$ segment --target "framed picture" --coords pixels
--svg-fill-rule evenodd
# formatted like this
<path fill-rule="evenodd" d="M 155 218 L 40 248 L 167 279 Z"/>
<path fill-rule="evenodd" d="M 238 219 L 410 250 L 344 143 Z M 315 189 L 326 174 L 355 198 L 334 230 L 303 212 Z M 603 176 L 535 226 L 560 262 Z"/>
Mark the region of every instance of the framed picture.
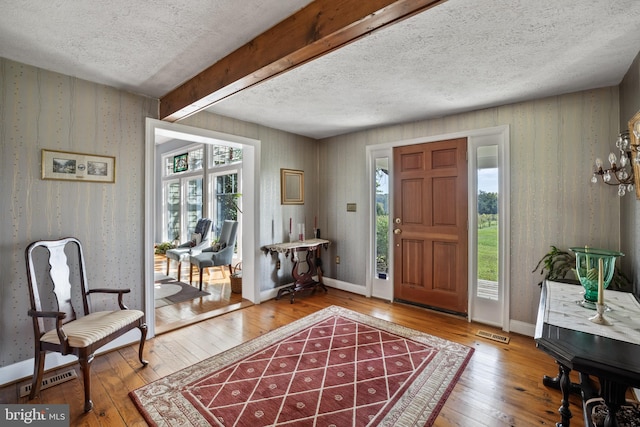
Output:
<path fill-rule="evenodd" d="M 75 153 L 42 149 L 42 179 L 77 181 L 115 183 L 115 157 L 107 156 L 102 156 L 80 153 Z"/>
<path fill-rule="evenodd" d="M 281 169 L 281 204 L 304 204 L 304 171 L 287 169 Z"/>
<path fill-rule="evenodd" d="M 186 154 L 182 154 L 174 156 L 173 161 L 173 171 L 174 173 L 183 172 L 188 170 L 188 153 L 184 153 Z"/>

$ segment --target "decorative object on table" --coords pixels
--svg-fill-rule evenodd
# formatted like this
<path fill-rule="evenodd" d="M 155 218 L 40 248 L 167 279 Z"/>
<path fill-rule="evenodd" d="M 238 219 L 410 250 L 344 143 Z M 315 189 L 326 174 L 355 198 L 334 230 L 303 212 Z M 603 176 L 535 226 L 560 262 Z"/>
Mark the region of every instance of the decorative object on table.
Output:
<path fill-rule="evenodd" d="M 44 180 L 61 180 L 111 183 L 115 183 L 115 157 L 109 156 L 103 156 L 81 153 L 75 153 L 42 149 L 42 174 L 41 178 Z"/>
<path fill-rule="evenodd" d="M 598 290 L 599 286 L 599 278 L 602 274 L 602 286 L 605 290 L 609 285 L 614 274 L 616 258 L 625 255 L 620 252 L 596 248 L 586 247 L 573 247 L 569 249 L 576 254 L 576 272 L 579 280 L 584 289 L 584 300 L 579 303 L 587 308 L 596 309 L 596 304 L 600 294 Z M 602 270 L 598 267 L 602 259 Z"/>
<path fill-rule="evenodd" d="M 604 318 L 605 307 L 604 302 L 604 292 L 603 277 L 604 265 L 603 258 L 598 258 L 598 294 L 596 306 L 596 314 L 588 319 L 591 321 L 591 322 L 602 325 L 610 326 L 611 324 L 608 320 Z"/>
<path fill-rule="evenodd" d="M 304 204 L 304 171 L 288 169 L 281 169 L 281 204 L 285 205 L 300 204 Z"/>
<path fill-rule="evenodd" d="M 619 152 L 619 159 L 613 151 L 608 156 L 609 167 L 604 169 L 604 163 L 600 158 L 596 158 L 595 163 L 595 168 L 591 180 L 594 184 L 598 183 L 598 176 L 600 176 L 602 182 L 608 185 L 613 185 L 618 187 L 618 196 L 623 196 L 628 192 L 633 192 L 634 186 L 638 180 L 635 176 L 635 172 L 640 164 L 640 149 L 638 143 L 638 138 L 640 135 L 640 116 L 639 119 L 630 121 L 630 131 L 621 131 L 616 141 L 615 145 Z M 640 199 L 640 192 L 636 190 L 636 194 Z M 630 135 L 634 136 L 633 140 Z"/>
<path fill-rule="evenodd" d="M 474 352 L 472 348 L 341 307 L 331 306 L 262 335 L 252 340 L 133 391 L 129 395 L 149 425 L 173 425 L 190 426 L 213 425 L 268 425 L 272 426 L 313 425 L 367 425 L 430 426 L 434 424 L 439 413 Z"/>

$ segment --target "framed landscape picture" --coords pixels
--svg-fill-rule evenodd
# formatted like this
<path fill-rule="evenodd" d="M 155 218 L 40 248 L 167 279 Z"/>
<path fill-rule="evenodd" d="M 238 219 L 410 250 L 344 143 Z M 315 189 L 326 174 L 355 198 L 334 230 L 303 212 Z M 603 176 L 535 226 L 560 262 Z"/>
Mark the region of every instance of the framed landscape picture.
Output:
<path fill-rule="evenodd" d="M 42 179 L 95 182 L 115 183 L 115 157 L 94 155 L 81 153 L 75 153 L 42 149 Z"/>

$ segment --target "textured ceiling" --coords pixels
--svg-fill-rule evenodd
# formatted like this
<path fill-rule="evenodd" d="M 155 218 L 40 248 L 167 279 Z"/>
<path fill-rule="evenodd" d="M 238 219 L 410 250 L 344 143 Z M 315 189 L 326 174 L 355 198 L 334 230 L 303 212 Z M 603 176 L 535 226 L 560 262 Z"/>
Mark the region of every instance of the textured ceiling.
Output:
<path fill-rule="evenodd" d="M 475 0 L 450 0 L 432 9 L 372 34 L 337 51 L 232 96 L 210 107 L 210 111 L 311 137 L 320 138 L 383 125 L 435 117 L 531 99 L 618 84 L 640 49 L 640 0 L 496 0 L 488 3 Z M 0 56 L 28 64 L 158 98 L 305 5 L 307 0 L 204 1 L 85 1 L 81 2 L 32 0 L 13 2 L 1 1 Z"/>

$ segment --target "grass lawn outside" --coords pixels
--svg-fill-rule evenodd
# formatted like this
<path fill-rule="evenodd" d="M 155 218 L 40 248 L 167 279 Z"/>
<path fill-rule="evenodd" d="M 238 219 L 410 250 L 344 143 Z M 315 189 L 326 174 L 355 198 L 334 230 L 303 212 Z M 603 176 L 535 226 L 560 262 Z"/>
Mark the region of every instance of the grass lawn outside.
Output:
<path fill-rule="evenodd" d="M 478 229 L 478 279 L 498 282 L 498 228 L 496 224 L 485 228 Z"/>

